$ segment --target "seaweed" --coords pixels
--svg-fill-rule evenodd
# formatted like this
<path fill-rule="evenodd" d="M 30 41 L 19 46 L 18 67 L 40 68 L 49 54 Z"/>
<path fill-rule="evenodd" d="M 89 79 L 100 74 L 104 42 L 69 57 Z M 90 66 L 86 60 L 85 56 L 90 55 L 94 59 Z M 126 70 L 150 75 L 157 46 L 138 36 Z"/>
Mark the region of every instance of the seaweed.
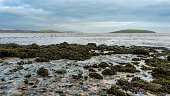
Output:
<path fill-rule="evenodd" d="M 110 67 L 113 69 L 117 70 L 119 72 L 128 72 L 132 73 L 139 72 L 141 71 L 137 70 L 135 66 L 128 63 L 129 64 L 124 65 L 126 66 L 121 65 L 117 65 Z"/>
<path fill-rule="evenodd" d="M 43 67 L 41 67 L 37 70 L 37 74 L 41 76 L 48 76 L 48 70 Z"/>
<path fill-rule="evenodd" d="M 114 69 L 106 69 L 102 71 L 102 74 L 105 75 L 115 75 L 116 74 L 116 70 Z"/>
<path fill-rule="evenodd" d="M 98 66 L 102 68 L 105 68 L 110 66 L 105 62 L 101 62 Z"/>
<path fill-rule="evenodd" d="M 127 96 L 125 92 L 121 91 L 119 87 L 117 87 L 114 85 L 110 86 L 112 87 L 106 92 L 109 94 L 110 94 L 118 96 Z"/>
<path fill-rule="evenodd" d="M 103 79 L 103 77 L 99 74 L 95 72 L 90 72 L 89 75 L 91 78 L 98 79 Z"/>
<path fill-rule="evenodd" d="M 133 50 L 132 54 L 141 55 L 149 55 L 149 51 L 148 51 L 144 49 L 138 48 L 140 49 L 137 49 Z"/>

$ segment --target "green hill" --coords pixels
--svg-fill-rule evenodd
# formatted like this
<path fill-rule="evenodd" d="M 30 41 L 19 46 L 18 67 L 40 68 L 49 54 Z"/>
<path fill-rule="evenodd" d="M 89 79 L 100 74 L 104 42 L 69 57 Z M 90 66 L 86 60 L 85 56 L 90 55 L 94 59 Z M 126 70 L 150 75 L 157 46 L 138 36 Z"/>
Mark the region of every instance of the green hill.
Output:
<path fill-rule="evenodd" d="M 157 32 L 147 30 L 143 30 L 131 29 L 125 29 L 127 30 L 123 30 L 111 32 L 109 33 L 155 33 Z"/>

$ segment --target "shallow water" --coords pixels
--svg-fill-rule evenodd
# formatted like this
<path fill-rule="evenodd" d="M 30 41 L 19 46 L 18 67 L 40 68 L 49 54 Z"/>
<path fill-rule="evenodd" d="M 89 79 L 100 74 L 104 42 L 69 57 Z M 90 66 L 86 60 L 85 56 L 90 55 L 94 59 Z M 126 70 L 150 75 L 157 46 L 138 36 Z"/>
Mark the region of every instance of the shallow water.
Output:
<path fill-rule="evenodd" d="M 81 44 L 94 43 L 98 44 L 115 45 L 123 45 L 128 46 L 132 45 L 143 46 L 161 46 L 170 48 L 170 34 L 168 33 L 147 33 L 136 33 L 138 34 L 132 33 L 123 34 L 117 33 L 95 33 L 91 34 L 87 33 L 0 33 L 0 43 L 15 43 L 25 45 L 29 44 L 36 43 L 40 45 L 58 44 L 64 42 Z"/>

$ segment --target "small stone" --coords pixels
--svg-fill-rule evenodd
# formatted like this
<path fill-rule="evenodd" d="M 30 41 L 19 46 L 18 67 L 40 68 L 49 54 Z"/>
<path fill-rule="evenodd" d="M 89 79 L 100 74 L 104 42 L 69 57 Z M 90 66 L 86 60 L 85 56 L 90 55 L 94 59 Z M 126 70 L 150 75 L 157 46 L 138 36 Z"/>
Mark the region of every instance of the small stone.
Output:
<path fill-rule="evenodd" d="M 21 86 L 23 87 L 17 88 L 23 91 L 29 89 L 25 86 Z"/>
<path fill-rule="evenodd" d="M 55 93 L 63 94 L 63 91 L 59 90 L 55 91 Z"/>
<path fill-rule="evenodd" d="M 27 83 L 30 85 L 34 85 L 34 82 L 30 81 L 32 82 Z"/>
<path fill-rule="evenodd" d="M 38 81 L 38 79 L 37 78 L 33 78 L 32 81 Z"/>
<path fill-rule="evenodd" d="M 36 88 L 38 86 L 35 85 L 33 86 L 32 87 L 32 88 Z"/>
<path fill-rule="evenodd" d="M 54 82 L 59 81 L 61 81 L 61 78 L 57 77 L 56 77 L 52 78 L 53 83 Z"/>
<path fill-rule="evenodd" d="M 13 83 L 15 81 L 13 80 L 9 80 L 11 81 L 7 81 L 7 83 Z"/>
<path fill-rule="evenodd" d="M 58 81 L 57 80 L 57 78 L 55 77 L 51 80 L 54 82 Z"/>
<path fill-rule="evenodd" d="M 31 77 L 31 74 L 27 74 L 29 75 L 25 75 L 24 77 L 29 78 Z"/>

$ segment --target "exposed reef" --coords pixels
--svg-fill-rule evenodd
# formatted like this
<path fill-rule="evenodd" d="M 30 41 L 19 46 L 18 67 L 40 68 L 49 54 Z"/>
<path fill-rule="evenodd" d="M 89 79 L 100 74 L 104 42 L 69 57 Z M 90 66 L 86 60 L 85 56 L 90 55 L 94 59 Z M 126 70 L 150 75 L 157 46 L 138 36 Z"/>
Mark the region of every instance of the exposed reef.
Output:
<path fill-rule="evenodd" d="M 78 96 L 108 96 L 112 95 L 119 96 L 131 96 L 135 94 L 143 94 L 147 95 L 150 94 L 154 95 L 163 96 L 170 94 L 170 82 L 169 84 L 170 76 L 170 51 L 168 48 L 160 47 L 134 46 L 119 46 L 115 45 L 111 46 L 103 45 L 98 45 L 98 46 L 94 43 L 90 43 L 86 45 L 70 44 L 64 41 L 64 43 L 52 45 L 44 45 L 40 46 L 36 44 L 27 45 L 7 44 L 0 44 L 0 95 L 3 96 L 9 95 L 16 96 L 38 95 L 37 96 L 43 95 L 47 96 L 50 95 L 65 96 L 69 95 Z"/>

